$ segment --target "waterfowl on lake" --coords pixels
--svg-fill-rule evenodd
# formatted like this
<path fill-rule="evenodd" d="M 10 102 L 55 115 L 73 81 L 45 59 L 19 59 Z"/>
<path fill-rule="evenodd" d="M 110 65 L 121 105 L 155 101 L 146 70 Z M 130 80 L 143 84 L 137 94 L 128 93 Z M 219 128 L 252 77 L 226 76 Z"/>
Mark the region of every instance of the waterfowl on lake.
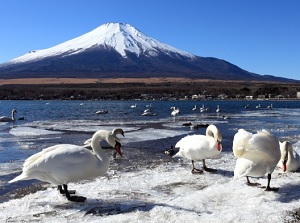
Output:
<path fill-rule="evenodd" d="M 11 117 L 5 116 L 0 117 L 0 122 L 11 122 L 15 121 L 15 113 L 17 113 L 17 110 L 15 109 L 13 109 L 11 113 Z"/>
<path fill-rule="evenodd" d="M 179 108 L 173 107 L 169 108 L 173 110 L 171 113 L 172 116 L 177 116 L 178 115 L 180 111 Z"/>
<path fill-rule="evenodd" d="M 186 136 L 176 143 L 175 148 L 179 148 L 179 151 L 172 158 L 179 157 L 186 158 L 191 160 L 193 168 L 192 169 L 192 173 L 202 173 L 203 171 L 199 169 L 196 169 L 194 165 L 194 161 L 198 160 L 202 160 L 203 164 L 203 169 L 207 171 L 215 171 L 215 170 L 208 168 L 205 163 L 205 159 L 210 158 L 216 157 L 221 153 L 222 149 L 221 140 L 222 142 L 222 134 L 215 125 L 209 125 L 206 130 L 206 135 L 194 135 Z"/>
<path fill-rule="evenodd" d="M 283 171 L 292 172 L 296 172 L 300 167 L 300 157 L 298 153 L 294 150 L 292 145 L 291 143 L 287 141 L 282 141 L 284 142 L 279 142 L 280 146 L 281 156 L 280 160 L 277 165 L 278 167 L 282 168 Z"/>
<path fill-rule="evenodd" d="M 170 149 L 166 149 L 165 152 L 166 155 L 173 156 L 175 152 L 173 147 L 172 145 Z"/>
<path fill-rule="evenodd" d="M 87 198 L 80 196 L 71 196 L 67 186 L 70 182 L 77 182 L 82 180 L 91 179 L 106 174 L 110 163 L 110 158 L 106 155 L 99 142 L 103 140 L 107 141 L 110 145 L 114 147 L 118 153 L 122 156 L 121 149 L 121 145 L 119 142 L 119 138 L 105 130 L 99 130 L 93 135 L 91 144 L 92 146 L 92 151 L 80 146 L 68 144 L 59 144 L 45 149 L 31 156 L 23 163 L 23 173 L 9 182 L 10 183 L 22 180 L 38 179 L 38 180 L 47 182 L 58 187 L 59 191 L 65 194 L 68 200 L 76 202 L 84 202 Z"/>
<path fill-rule="evenodd" d="M 279 143 L 276 137 L 272 134 L 266 130 L 258 131 L 255 135 L 243 129 L 241 129 L 234 135 L 233 146 L 233 152 L 235 157 L 237 157 L 236 164 L 234 172 L 234 179 L 245 177 L 247 178 L 247 184 L 252 186 L 253 185 L 257 185 L 249 182 L 249 177 L 263 177 L 266 173 L 268 176 L 268 181 L 266 189 L 267 191 L 276 190 L 279 188 L 270 188 L 271 175 L 280 159 L 280 154 Z"/>
<path fill-rule="evenodd" d="M 112 135 L 117 136 L 119 134 L 120 134 L 124 137 L 125 137 L 123 129 L 119 128 L 116 128 L 112 130 L 111 133 Z M 92 138 L 87 139 L 84 143 L 84 147 L 91 150 L 92 148 L 91 144 L 92 140 Z M 105 131 L 109 132 L 106 134 L 110 134 L 110 132 L 106 130 L 102 130 Z"/>

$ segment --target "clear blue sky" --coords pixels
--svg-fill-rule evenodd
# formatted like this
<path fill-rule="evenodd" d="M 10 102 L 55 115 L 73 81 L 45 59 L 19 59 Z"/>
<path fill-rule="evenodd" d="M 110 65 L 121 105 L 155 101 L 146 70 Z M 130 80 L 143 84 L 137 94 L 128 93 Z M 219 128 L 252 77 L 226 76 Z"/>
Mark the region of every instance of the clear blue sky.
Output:
<path fill-rule="evenodd" d="M 267 74 L 300 80 L 300 0 L 294 0 L 170 0 L 150 0 L 146 1 L 140 0 L 0 0 L 0 64 L 24 54 L 31 50 L 43 49 L 48 48 L 86 33 L 105 23 L 112 22 L 128 23 L 149 36 L 179 49 L 204 57 L 214 57 L 228 61 L 246 70 L 260 74 Z"/>

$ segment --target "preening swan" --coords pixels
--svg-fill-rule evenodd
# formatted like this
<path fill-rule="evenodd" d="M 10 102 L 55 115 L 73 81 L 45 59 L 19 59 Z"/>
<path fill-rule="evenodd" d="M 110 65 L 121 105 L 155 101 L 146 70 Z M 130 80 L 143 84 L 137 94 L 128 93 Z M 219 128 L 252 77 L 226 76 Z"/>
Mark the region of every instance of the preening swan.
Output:
<path fill-rule="evenodd" d="M 280 158 L 280 154 L 279 143 L 276 137 L 272 134 L 266 130 L 259 131 L 255 135 L 243 129 L 239 129 L 237 133 L 235 134 L 233 142 L 233 152 L 235 157 L 237 157 L 235 170 L 234 171 L 234 179 L 242 177 L 247 177 L 247 185 L 255 185 L 249 182 L 249 177 L 261 177 L 268 173 L 268 183 L 266 189 L 268 191 L 273 190 L 277 190 L 278 188 L 270 188 L 271 175 L 275 168 Z"/>
<path fill-rule="evenodd" d="M 282 168 L 283 171 L 293 172 L 297 171 L 300 167 L 300 157 L 298 153 L 294 150 L 292 145 L 290 142 L 286 141 L 282 142 L 279 142 L 280 146 L 281 154 L 281 158 L 277 165 L 277 166 Z"/>
<path fill-rule="evenodd" d="M 82 146 L 67 144 L 59 144 L 45 149 L 31 156 L 23 163 L 23 173 L 9 182 L 10 183 L 22 180 L 36 179 L 47 182 L 57 186 L 60 192 L 65 194 L 68 200 L 76 202 L 84 202 L 87 198 L 79 196 L 71 196 L 69 190 L 68 192 L 67 184 L 71 182 L 76 182 L 87 179 L 91 179 L 106 174 L 110 163 L 110 159 L 101 148 L 99 141 L 106 140 L 109 144 L 115 148 L 118 153 L 122 156 L 121 149 L 121 145 L 118 138 L 114 135 L 105 130 L 99 130 L 93 135 L 91 145 L 92 143 L 92 151 L 88 150 Z"/>
<path fill-rule="evenodd" d="M 125 137 L 123 129 L 119 128 L 116 128 L 112 130 L 111 134 L 115 136 L 118 136 L 116 135 L 120 134 L 124 137 Z M 92 138 L 87 139 L 84 143 L 84 147 L 91 150 L 92 148 L 91 144 L 92 140 Z M 107 131 L 108 133 L 106 134 L 110 134 L 109 131 Z M 103 131 L 105 131 L 104 129 Z"/>
<path fill-rule="evenodd" d="M 10 122 L 15 121 L 15 113 L 17 113 L 16 109 L 14 109 L 13 108 L 11 117 L 4 116 L 0 117 L 0 122 Z"/>
<path fill-rule="evenodd" d="M 222 142 L 222 134 L 215 125 L 209 125 L 206 130 L 206 135 L 195 135 L 187 136 L 178 141 L 174 148 L 179 148 L 179 151 L 172 157 L 180 157 L 190 159 L 192 162 L 193 170 L 192 168 L 192 173 L 202 173 L 203 171 L 195 168 L 194 163 L 195 160 L 203 160 L 203 169 L 207 171 L 215 171 L 215 170 L 208 168 L 205 163 L 205 159 L 210 158 L 216 157 L 221 153 L 222 149 L 221 140 Z"/>

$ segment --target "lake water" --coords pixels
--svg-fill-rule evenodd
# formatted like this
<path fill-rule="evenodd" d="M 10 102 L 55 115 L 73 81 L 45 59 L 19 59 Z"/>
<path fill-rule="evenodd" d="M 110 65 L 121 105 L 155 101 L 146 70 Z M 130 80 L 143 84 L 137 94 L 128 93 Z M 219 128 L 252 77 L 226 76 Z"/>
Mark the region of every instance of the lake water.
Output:
<path fill-rule="evenodd" d="M 22 182 L 11 185 L 6 183 L 20 173 L 24 159 L 45 148 L 59 143 L 82 144 L 87 139 L 91 137 L 96 130 L 103 129 L 110 130 L 121 127 L 125 132 L 125 137 L 120 136 L 124 157 L 112 161 L 110 171 L 113 175 L 117 172 L 140 175 L 141 170 L 147 171 L 163 167 L 163 173 L 171 166 L 178 168 L 184 167 L 189 170 L 191 166 L 188 160 L 179 162 L 164 154 L 164 150 L 175 144 L 179 139 L 188 134 L 205 134 L 205 127 L 194 131 L 182 124 L 191 122 L 196 125 L 215 124 L 223 134 L 223 153 L 231 158 L 233 135 L 241 128 L 254 132 L 264 128 L 276 135 L 279 139 L 291 141 L 295 149 L 299 149 L 300 139 L 300 101 L 276 101 L 267 100 L 263 101 L 0 101 L 0 115 L 10 116 L 12 109 L 17 109 L 16 119 L 24 117 L 24 120 L 18 120 L 13 123 L 0 123 L 0 182 L 1 188 L 0 195 L 4 197 L 6 193 L 24 186 L 38 183 L 34 181 Z M 171 116 L 172 106 L 180 108 L 180 114 L 175 117 Z M 141 115 L 147 107 L 156 115 L 148 116 Z M 107 114 L 96 115 L 98 110 L 108 110 Z M 163 189 L 158 178 L 154 187 Z M 203 112 L 199 110 L 202 106 L 209 109 Z M 219 104 L 221 112 L 217 114 L 216 109 Z M 158 177 L 160 171 L 156 171 L 154 176 Z M 130 108 L 136 103 L 136 108 Z M 196 104 L 197 110 L 192 110 Z M 267 108 L 272 104 L 272 109 Z M 255 107 L 260 105 L 260 109 Z M 108 149 L 108 153 L 113 152 Z M 30 219 L 27 215 L 26 219 Z"/>

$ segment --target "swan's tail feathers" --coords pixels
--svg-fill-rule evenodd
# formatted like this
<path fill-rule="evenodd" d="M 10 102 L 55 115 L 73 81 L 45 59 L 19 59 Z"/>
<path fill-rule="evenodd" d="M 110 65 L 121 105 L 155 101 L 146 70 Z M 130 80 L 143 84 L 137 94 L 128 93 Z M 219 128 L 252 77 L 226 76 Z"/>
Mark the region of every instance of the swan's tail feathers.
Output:
<path fill-rule="evenodd" d="M 16 177 L 7 183 L 13 183 L 18 181 L 25 180 L 29 179 L 28 176 L 23 173 L 22 174 Z"/>

